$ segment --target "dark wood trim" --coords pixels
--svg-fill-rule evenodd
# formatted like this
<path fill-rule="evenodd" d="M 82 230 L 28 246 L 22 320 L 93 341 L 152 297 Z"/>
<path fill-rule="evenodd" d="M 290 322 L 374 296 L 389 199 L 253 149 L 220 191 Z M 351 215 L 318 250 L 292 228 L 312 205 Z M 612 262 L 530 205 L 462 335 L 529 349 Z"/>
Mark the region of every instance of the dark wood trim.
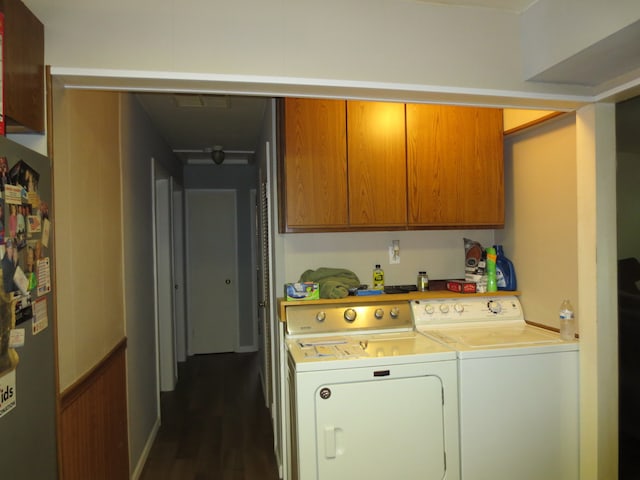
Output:
<path fill-rule="evenodd" d="M 553 327 L 543 324 L 540 323 L 527 320 L 526 323 L 530 325 L 554 332 L 559 333 L 559 328 Z"/>
<path fill-rule="evenodd" d="M 95 378 L 100 376 L 111 364 L 115 356 L 119 354 L 125 350 L 127 345 L 127 339 L 125 336 L 102 360 L 70 386 L 65 389 L 60 395 L 61 407 L 61 411 L 63 411 L 89 388 L 92 386 Z"/>
<path fill-rule="evenodd" d="M 551 331 L 558 333 L 560 332 L 559 328 L 554 327 L 543 324 L 537 322 L 529 321 L 527 319 L 526 323 L 537 327 Z M 576 339 L 579 339 L 580 337 L 578 333 L 576 333 L 575 336 Z"/>
<path fill-rule="evenodd" d="M 128 420 L 126 370 L 126 338 L 124 338 L 93 368 L 64 392 L 60 400 L 60 427 L 59 431 L 60 469 L 60 478 L 73 480 L 82 478 L 118 480 L 128 480 L 130 475 L 128 436 Z"/>

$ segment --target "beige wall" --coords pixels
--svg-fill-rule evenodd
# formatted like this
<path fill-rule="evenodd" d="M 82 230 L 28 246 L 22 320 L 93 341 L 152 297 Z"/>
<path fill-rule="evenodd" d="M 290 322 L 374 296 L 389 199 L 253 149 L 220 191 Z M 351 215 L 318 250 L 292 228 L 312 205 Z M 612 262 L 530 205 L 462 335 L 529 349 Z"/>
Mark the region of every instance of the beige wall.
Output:
<path fill-rule="evenodd" d="M 574 114 L 563 117 L 510 136 L 505 141 L 505 182 L 506 228 L 497 233 L 497 240 L 504 244 L 505 254 L 514 262 L 521 298 L 527 319 L 558 328 L 558 309 L 563 298 L 570 298 L 576 311 L 579 303 L 578 291 L 577 254 L 576 139 Z M 579 324 L 579 311 L 576 312 Z"/>
<path fill-rule="evenodd" d="M 55 90 L 53 112 L 55 129 L 53 166 L 55 231 L 56 239 L 59 375 L 61 392 L 99 362 L 124 336 L 121 206 L 119 113 L 118 94 L 62 90 Z"/>
<path fill-rule="evenodd" d="M 281 286 L 286 282 L 296 282 L 305 270 L 321 267 L 333 267 L 348 268 L 358 275 L 360 282 L 371 285 L 373 268 L 376 263 L 380 264 L 385 271 L 385 285 L 415 284 L 418 270 L 426 270 L 431 279 L 464 278 L 464 237 L 479 241 L 484 246 L 492 246 L 494 238 L 494 230 L 434 230 L 427 231 L 371 232 L 310 234 L 289 234 L 281 235 L 284 249 L 282 258 L 285 264 L 283 281 L 277 280 L 278 295 L 282 295 Z M 400 240 L 400 264 L 390 264 L 388 249 L 394 239 Z"/>
<path fill-rule="evenodd" d="M 553 113 L 553 111 L 547 110 L 534 110 L 512 109 L 503 109 L 503 128 L 505 132 L 517 128 L 521 128 L 533 122 L 539 121 L 545 117 Z"/>

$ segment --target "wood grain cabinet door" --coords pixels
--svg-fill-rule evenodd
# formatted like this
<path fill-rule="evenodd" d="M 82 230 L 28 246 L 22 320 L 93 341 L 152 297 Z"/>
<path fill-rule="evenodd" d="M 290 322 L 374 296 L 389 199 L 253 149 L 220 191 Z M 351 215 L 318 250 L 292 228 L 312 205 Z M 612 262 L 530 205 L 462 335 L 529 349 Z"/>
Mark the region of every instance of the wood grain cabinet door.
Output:
<path fill-rule="evenodd" d="M 397 226 L 406 227 L 407 220 L 405 112 L 404 104 L 360 101 L 347 101 L 347 110 L 349 206 L 350 225 L 356 227 Z"/>
<path fill-rule="evenodd" d="M 285 230 L 290 231 L 310 229 L 326 229 L 346 227 L 348 223 L 347 198 L 346 117 L 346 101 L 290 98 L 286 98 L 284 110 L 284 186 Z"/>
<path fill-rule="evenodd" d="M 413 104 L 406 105 L 407 135 L 407 161 L 409 226 L 476 227 L 500 227 L 504 225 L 503 120 L 501 109 Z"/>

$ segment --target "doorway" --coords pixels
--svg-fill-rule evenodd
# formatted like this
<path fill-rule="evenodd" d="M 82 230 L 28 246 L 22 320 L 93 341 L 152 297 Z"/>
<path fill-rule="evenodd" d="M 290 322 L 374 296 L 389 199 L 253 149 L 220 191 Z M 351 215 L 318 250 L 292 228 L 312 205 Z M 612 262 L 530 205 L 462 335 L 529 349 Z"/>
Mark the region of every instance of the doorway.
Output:
<path fill-rule="evenodd" d="M 178 380 L 178 374 L 175 343 L 176 331 L 175 327 L 173 261 L 172 188 L 172 180 L 170 174 L 154 159 L 152 165 L 154 240 L 154 246 L 156 318 L 156 334 L 158 362 L 158 371 L 160 391 L 173 391 Z"/>
<path fill-rule="evenodd" d="M 619 360 L 619 479 L 623 480 L 640 478 L 640 467 L 636 459 L 636 453 L 640 447 L 640 417 L 637 412 L 637 406 L 640 401 L 640 391 L 637 386 L 637 379 L 640 372 L 640 357 L 636 345 L 636 340 L 640 330 L 640 275 L 640 212 L 637 207 L 640 202 L 640 193 L 637 187 L 637 180 L 640 175 L 640 141 L 637 135 L 637 126 L 640 119 L 640 97 L 636 97 L 616 105 L 617 173 L 616 195 L 617 199 L 618 298 Z"/>
<path fill-rule="evenodd" d="M 186 195 L 187 263 L 187 285 L 188 337 L 189 355 L 215 353 L 232 352 L 238 350 L 239 308 L 237 220 L 237 202 L 235 190 L 202 190 L 188 189 Z"/>
<path fill-rule="evenodd" d="M 174 305 L 176 332 L 176 357 L 178 362 L 184 362 L 187 358 L 186 317 L 185 262 L 184 219 L 184 190 L 181 184 L 172 183 L 173 186 L 172 191 L 173 239 L 174 295 Z"/>

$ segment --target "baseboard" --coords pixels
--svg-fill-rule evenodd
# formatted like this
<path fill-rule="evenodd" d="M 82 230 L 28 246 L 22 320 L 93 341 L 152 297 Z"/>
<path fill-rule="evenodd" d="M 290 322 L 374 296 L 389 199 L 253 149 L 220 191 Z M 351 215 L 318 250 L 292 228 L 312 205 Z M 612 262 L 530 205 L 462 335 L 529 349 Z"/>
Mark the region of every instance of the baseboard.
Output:
<path fill-rule="evenodd" d="M 234 351 L 237 353 L 247 353 L 259 351 L 256 345 L 246 345 L 244 346 L 240 346 Z"/>
<path fill-rule="evenodd" d="M 161 424 L 159 416 L 155 422 L 147 441 L 134 470 L 131 475 L 131 480 L 138 480 L 141 475 L 149 455 L 158 433 Z"/>
<path fill-rule="evenodd" d="M 265 377 L 263 374 L 263 372 L 261 368 L 258 373 L 263 397 L 265 403 L 265 407 L 269 408 L 269 402 L 268 404 L 266 385 Z"/>

